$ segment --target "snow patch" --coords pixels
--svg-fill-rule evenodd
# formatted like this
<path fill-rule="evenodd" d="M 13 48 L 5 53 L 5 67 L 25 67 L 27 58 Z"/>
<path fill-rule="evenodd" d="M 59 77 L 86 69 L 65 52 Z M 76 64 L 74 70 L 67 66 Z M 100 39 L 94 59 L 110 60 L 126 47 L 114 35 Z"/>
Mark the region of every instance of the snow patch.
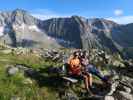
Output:
<path fill-rule="evenodd" d="M 19 30 L 19 29 L 24 30 L 26 29 L 38 32 L 42 32 L 41 31 L 36 25 L 27 25 L 23 23 L 20 25 L 14 25 L 14 29 Z"/>
<path fill-rule="evenodd" d="M 41 31 L 36 25 L 33 25 L 28 27 L 29 30 L 33 30 L 38 32 L 42 32 Z"/>
<path fill-rule="evenodd" d="M 70 45 L 72 43 L 69 41 L 67 41 L 63 39 L 57 38 L 48 37 L 48 40 L 54 41 L 58 41 L 56 42 L 66 44 Z"/>
<path fill-rule="evenodd" d="M 22 25 L 13 25 L 13 28 L 17 30 L 21 29 L 24 30 L 25 28 L 26 27 L 24 23 L 20 24 Z"/>
<path fill-rule="evenodd" d="M 70 41 L 66 41 L 63 39 L 56 38 L 56 42 L 57 41 L 60 43 L 72 44 L 71 43 Z"/>
<path fill-rule="evenodd" d="M 4 35 L 4 27 L 2 26 L 0 26 L 0 36 Z"/>

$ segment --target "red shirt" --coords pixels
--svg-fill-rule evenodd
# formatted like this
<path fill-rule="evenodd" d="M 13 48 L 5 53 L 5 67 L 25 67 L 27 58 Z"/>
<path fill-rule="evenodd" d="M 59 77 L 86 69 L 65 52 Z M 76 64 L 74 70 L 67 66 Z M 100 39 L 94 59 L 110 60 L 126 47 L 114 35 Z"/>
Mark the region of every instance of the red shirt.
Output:
<path fill-rule="evenodd" d="M 81 73 L 80 60 L 78 58 L 74 58 L 70 60 L 70 72 L 75 75 L 79 75 Z"/>

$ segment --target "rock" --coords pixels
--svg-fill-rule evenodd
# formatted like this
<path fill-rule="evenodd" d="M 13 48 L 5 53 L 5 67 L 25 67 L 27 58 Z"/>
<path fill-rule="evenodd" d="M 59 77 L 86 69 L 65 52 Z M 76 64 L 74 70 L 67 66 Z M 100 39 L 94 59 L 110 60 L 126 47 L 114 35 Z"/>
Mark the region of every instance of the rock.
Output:
<path fill-rule="evenodd" d="M 113 66 L 120 67 L 125 67 L 125 65 L 121 62 L 116 60 L 113 62 Z"/>
<path fill-rule="evenodd" d="M 122 76 L 122 79 L 121 80 L 129 83 L 133 83 L 133 78 L 131 78 L 126 76 Z"/>
<path fill-rule="evenodd" d="M 12 52 L 12 50 L 10 49 L 6 49 L 8 50 L 3 50 L 2 53 L 7 54 L 13 53 Z"/>
<path fill-rule="evenodd" d="M 12 76 L 13 75 L 14 75 L 20 70 L 16 67 L 10 66 L 12 67 L 8 67 L 7 70 L 7 74 Z"/>
<path fill-rule="evenodd" d="M 113 96 L 106 96 L 105 95 L 104 100 L 115 100 Z"/>
<path fill-rule="evenodd" d="M 122 77 L 120 82 L 123 86 L 127 86 L 126 87 L 131 89 L 132 92 L 133 90 L 133 78 L 132 78 L 125 76 L 120 76 Z M 129 72 L 128 71 L 128 73 L 129 73 Z M 130 90 L 129 89 L 129 91 L 130 91 Z"/>
<path fill-rule="evenodd" d="M 117 95 L 117 99 L 120 100 L 133 100 L 133 95 L 130 94 L 123 91 L 119 91 Z"/>
<path fill-rule="evenodd" d="M 113 75 L 112 80 L 111 78 L 112 82 L 115 82 L 120 79 L 120 76 L 113 70 L 111 70 L 110 73 L 110 75 Z"/>
<path fill-rule="evenodd" d="M 32 84 L 33 82 L 30 78 L 26 78 L 23 82 L 25 84 Z"/>
<path fill-rule="evenodd" d="M 123 87 L 126 93 L 131 93 L 131 89 L 128 87 L 125 86 Z"/>
<path fill-rule="evenodd" d="M 127 67 L 132 66 L 133 68 L 133 60 L 125 60 L 124 63 Z"/>
<path fill-rule="evenodd" d="M 13 98 L 12 96 L 10 100 L 21 100 L 21 98 L 19 97 L 13 96 Z"/>
<path fill-rule="evenodd" d="M 21 70 L 25 70 L 24 71 L 29 69 L 25 66 L 23 65 L 17 65 L 14 67 L 16 67 Z"/>
<path fill-rule="evenodd" d="M 118 86 L 119 82 L 114 82 L 111 86 L 110 93 L 109 91 L 108 95 L 112 95 L 116 90 L 117 86 Z"/>
<path fill-rule="evenodd" d="M 65 94 L 65 98 L 64 96 L 65 100 L 79 100 L 79 99 L 75 93 L 68 92 L 66 93 Z"/>
<path fill-rule="evenodd" d="M 18 47 L 14 49 L 15 53 L 18 55 L 25 54 L 23 55 L 28 54 L 30 53 L 30 49 L 26 48 Z"/>
<path fill-rule="evenodd" d="M 63 61 L 64 55 L 62 54 L 63 53 L 55 50 L 47 50 L 42 56 L 43 58 L 53 60 L 51 61 L 55 61 L 62 62 Z"/>
<path fill-rule="evenodd" d="M 107 59 L 110 59 L 110 55 L 105 55 L 106 60 Z"/>

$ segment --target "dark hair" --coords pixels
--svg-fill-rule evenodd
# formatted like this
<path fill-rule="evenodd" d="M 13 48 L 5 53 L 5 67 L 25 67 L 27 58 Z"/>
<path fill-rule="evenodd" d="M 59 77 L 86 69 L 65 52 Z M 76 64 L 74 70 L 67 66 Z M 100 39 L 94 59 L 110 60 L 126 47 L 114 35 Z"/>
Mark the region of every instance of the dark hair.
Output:
<path fill-rule="evenodd" d="M 85 49 L 83 52 L 83 56 L 84 54 L 86 56 L 88 53 Z"/>
<path fill-rule="evenodd" d="M 79 52 L 76 51 L 72 54 L 75 56 L 79 56 Z"/>

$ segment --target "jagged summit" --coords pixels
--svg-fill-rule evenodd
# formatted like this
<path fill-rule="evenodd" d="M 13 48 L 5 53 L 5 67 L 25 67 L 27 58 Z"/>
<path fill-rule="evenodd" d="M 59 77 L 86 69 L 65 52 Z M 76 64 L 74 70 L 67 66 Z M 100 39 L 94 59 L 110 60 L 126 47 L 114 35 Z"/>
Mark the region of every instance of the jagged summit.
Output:
<path fill-rule="evenodd" d="M 11 24 L 9 25 L 15 24 L 20 25 L 24 23 L 25 24 L 32 25 L 33 24 L 37 24 L 38 19 L 37 19 L 32 16 L 25 10 L 19 9 L 17 9 L 13 11 L 3 12 L 0 13 L 0 25 L 2 25 Z"/>
<path fill-rule="evenodd" d="M 15 12 L 19 12 L 23 13 L 27 13 L 29 12 L 23 9 L 18 8 L 12 11 Z"/>

